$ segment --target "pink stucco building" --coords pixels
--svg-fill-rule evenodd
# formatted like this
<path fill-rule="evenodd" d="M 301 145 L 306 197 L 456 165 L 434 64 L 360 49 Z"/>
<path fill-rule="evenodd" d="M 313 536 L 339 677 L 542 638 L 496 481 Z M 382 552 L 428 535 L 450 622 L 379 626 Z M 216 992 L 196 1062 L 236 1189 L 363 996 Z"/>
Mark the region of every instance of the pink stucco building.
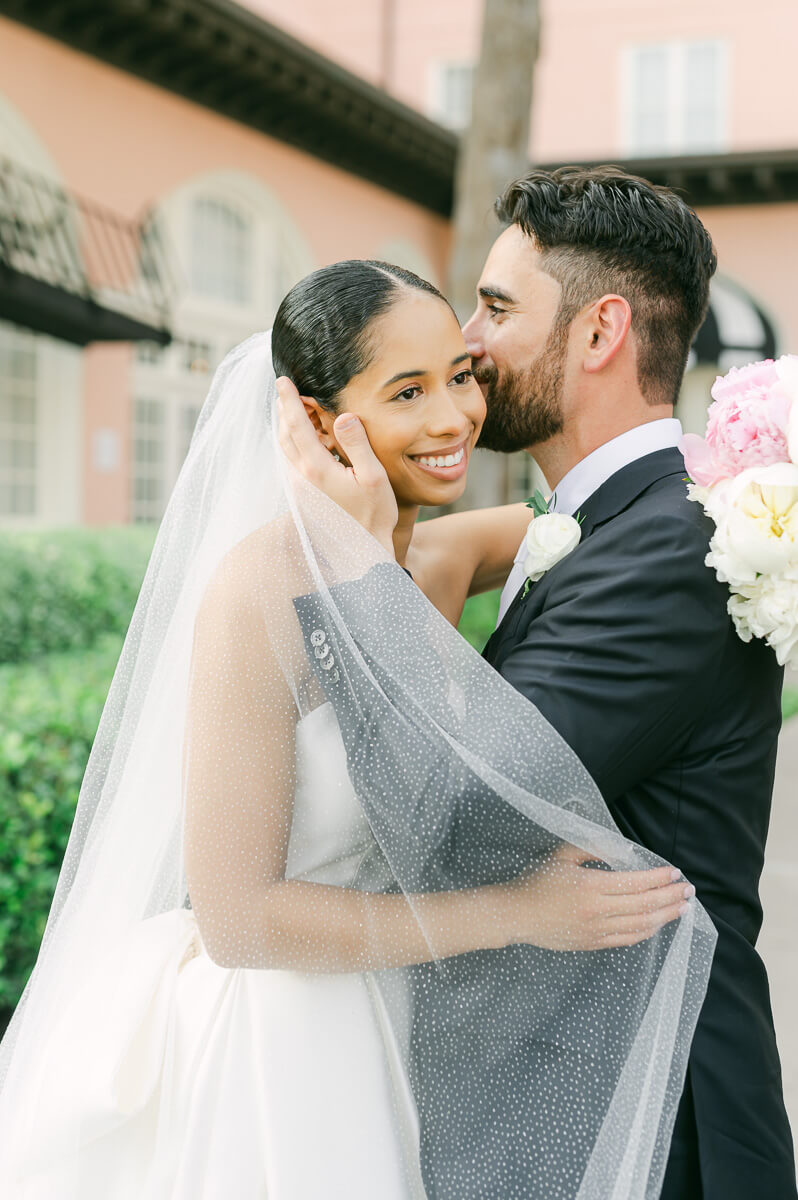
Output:
<path fill-rule="evenodd" d="M 195 1 L 157 0 L 134 6 L 111 0 L 70 5 L 62 0 L 3 0 L 0 4 L 0 172 L 0 261 L 4 229 L 34 229 L 8 179 L 21 169 L 101 206 L 138 231 L 139 256 L 127 272 L 147 281 L 143 231 L 155 226 L 164 236 L 169 345 L 150 339 L 69 342 L 51 322 L 27 329 L 9 307 L 0 309 L 0 521 L 5 526 L 157 520 L 178 470 L 213 367 L 232 344 L 270 322 L 283 291 L 310 268 L 344 257 L 381 257 L 401 262 L 445 284 L 456 132 L 468 119 L 470 73 L 479 47 L 482 0 L 351 0 L 335 5 L 316 0 Z M 700 427 L 714 371 L 757 353 L 798 349 L 798 110 L 792 94 L 791 49 L 798 41 L 798 9 L 792 0 L 761 0 L 755 22 L 741 0 L 618 1 L 599 16 L 589 0 L 543 0 L 541 52 L 536 66 L 530 156 L 536 162 L 617 160 L 685 190 L 716 238 L 721 262 L 712 315 L 685 387 L 681 413 L 689 426 Z M 111 302 L 76 231 L 76 255 L 99 303 Z M 505 476 L 504 495 L 525 486 L 521 472 Z"/>

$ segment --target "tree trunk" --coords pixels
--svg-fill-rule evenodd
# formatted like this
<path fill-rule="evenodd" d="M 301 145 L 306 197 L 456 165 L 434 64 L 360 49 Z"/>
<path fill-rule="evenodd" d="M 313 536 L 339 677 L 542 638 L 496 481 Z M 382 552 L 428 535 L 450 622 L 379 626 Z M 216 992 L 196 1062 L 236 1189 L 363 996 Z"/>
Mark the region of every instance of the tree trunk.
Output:
<path fill-rule="evenodd" d="M 475 72 L 471 123 L 462 140 L 457 169 L 453 223 L 453 245 L 447 294 L 461 321 L 466 321 L 475 304 L 475 287 L 488 252 L 500 229 L 493 212 L 493 202 L 509 182 L 524 173 L 529 163 L 528 149 L 534 66 L 539 42 L 539 0 L 485 0 L 480 58 Z M 484 452 L 473 461 L 464 507 L 476 507 L 503 502 L 506 496 L 507 459 Z"/>

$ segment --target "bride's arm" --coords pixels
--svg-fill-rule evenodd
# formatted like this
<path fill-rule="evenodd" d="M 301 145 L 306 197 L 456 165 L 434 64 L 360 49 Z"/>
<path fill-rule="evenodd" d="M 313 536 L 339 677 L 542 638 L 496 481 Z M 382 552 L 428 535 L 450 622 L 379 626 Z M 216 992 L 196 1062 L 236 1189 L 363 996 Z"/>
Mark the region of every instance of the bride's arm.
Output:
<path fill-rule="evenodd" d="M 533 514 L 524 503 L 508 505 L 451 514 L 417 523 L 408 555 L 408 566 L 418 586 L 453 625 L 458 624 L 467 597 L 504 586 Z"/>
<path fill-rule="evenodd" d="M 503 586 L 533 515 L 532 511 L 524 502 L 451 514 L 420 522 L 414 530 L 413 547 L 426 559 L 438 562 L 449 571 L 459 563 L 468 582 L 467 596 L 477 594 Z"/>
<path fill-rule="evenodd" d="M 404 965 L 522 941 L 556 949 L 593 949 L 634 943 L 679 915 L 685 884 L 673 884 L 668 867 L 649 872 L 614 873 L 586 870 L 577 864 L 588 856 L 567 847 L 546 866 L 509 884 L 419 895 L 379 894 L 285 878 L 296 782 L 295 757 L 296 704 L 273 647 L 285 662 L 291 636 L 275 634 L 273 619 L 265 629 L 263 605 L 252 598 L 253 563 L 243 572 L 248 588 L 241 587 L 241 564 L 220 571 L 208 590 L 195 625 L 184 756 L 185 854 L 190 898 L 207 951 L 212 959 L 225 967 L 278 968 L 323 972 L 348 971 Z"/>

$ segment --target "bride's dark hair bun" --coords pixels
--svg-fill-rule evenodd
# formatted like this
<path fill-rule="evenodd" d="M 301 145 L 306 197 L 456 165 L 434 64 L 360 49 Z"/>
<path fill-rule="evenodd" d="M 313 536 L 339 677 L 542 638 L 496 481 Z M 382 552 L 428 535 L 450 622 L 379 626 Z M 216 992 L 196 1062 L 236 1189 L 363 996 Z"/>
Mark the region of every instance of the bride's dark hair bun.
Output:
<path fill-rule="evenodd" d="M 369 365 L 373 351 L 368 331 L 375 319 L 383 315 L 407 288 L 426 292 L 448 303 L 436 287 L 408 270 L 389 263 L 373 260 L 345 260 L 322 268 L 306 276 L 289 291 L 278 308 L 272 331 L 272 357 L 276 376 L 289 376 L 302 395 L 311 396 L 328 409 L 335 411 L 338 395 L 349 382 Z"/>

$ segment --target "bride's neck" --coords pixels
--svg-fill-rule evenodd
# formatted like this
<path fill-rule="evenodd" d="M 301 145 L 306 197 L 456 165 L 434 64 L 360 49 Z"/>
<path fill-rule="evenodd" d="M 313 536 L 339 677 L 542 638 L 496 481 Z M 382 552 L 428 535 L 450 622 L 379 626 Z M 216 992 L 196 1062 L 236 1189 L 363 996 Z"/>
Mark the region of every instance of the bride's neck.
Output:
<path fill-rule="evenodd" d="M 413 535 L 414 528 L 419 512 L 419 505 L 407 507 L 399 505 L 399 515 L 393 536 L 394 550 L 397 562 L 404 567 L 406 563 L 407 552 Z"/>

